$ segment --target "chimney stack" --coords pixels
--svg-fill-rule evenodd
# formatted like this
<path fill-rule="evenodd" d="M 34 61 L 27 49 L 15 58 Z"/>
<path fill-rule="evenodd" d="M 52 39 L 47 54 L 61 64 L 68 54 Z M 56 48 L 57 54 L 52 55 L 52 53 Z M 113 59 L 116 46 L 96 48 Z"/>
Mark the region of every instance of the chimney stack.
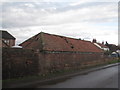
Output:
<path fill-rule="evenodd" d="M 91 42 L 96 43 L 96 39 L 92 39 L 94 40 Z"/>
<path fill-rule="evenodd" d="M 104 46 L 104 41 L 102 43 Z"/>

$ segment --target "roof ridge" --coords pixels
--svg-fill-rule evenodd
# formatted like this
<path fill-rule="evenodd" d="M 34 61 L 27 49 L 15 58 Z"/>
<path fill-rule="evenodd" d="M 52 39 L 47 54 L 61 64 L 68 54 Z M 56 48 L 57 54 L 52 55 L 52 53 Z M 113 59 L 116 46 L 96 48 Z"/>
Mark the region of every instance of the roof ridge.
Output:
<path fill-rule="evenodd" d="M 1 31 L 7 31 L 5 30 L 0 30 Z"/>
<path fill-rule="evenodd" d="M 12 34 L 7 31 L 0 30 L 1 33 L 2 31 L 2 38 L 11 39 L 16 39 Z"/>
<path fill-rule="evenodd" d="M 63 36 L 52 34 L 41 32 L 37 34 L 36 41 L 38 41 L 33 44 L 32 45 L 30 48 L 37 49 L 39 49 L 41 51 L 45 50 L 52 51 L 75 51 L 90 52 L 102 52 L 104 51 L 100 49 L 91 42 L 89 41 L 81 40 L 73 38 Z M 23 46 L 27 45 L 26 44 L 26 43 L 24 44 L 24 42 L 26 42 L 25 40 L 23 43 Z M 27 39 L 31 42 L 33 40 Z M 36 44 L 38 45 L 33 45 L 35 44 Z M 29 41 L 28 42 L 29 44 Z"/>
<path fill-rule="evenodd" d="M 43 50 L 45 42 L 44 44 L 44 32 L 40 32 L 39 35 L 40 37 L 39 38 L 41 39 L 40 43 L 42 43 L 41 46 L 42 44 L 41 49 Z"/>
<path fill-rule="evenodd" d="M 82 40 L 75 38 L 65 36 L 53 34 L 42 32 L 44 34 L 53 35 L 54 36 L 66 38 L 77 40 L 83 41 L 86 42 L 90 42 L 92 41 Z"/>
<path fill-rule="evenodd" d="M 21 45 L 25 42 L 30 40 L 35 37 L 36 37 L 41 33 L 36 34 L 35 36 L 33 36 L 21 43 L 18 45 Z M 25 45 L 28 46 L 30 44 Z M 31 44 L 33 41 L 32 39 L 32 41 Z"/>

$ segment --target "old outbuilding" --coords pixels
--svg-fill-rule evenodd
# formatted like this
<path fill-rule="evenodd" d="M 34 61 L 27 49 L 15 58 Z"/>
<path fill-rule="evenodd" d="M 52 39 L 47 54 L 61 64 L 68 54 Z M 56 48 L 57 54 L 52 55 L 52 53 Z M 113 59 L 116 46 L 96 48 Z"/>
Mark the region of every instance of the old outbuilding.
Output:
<path fill-rule="evenodd" d="M 16 38 L 12 35 L 6 31 L 0 30 L 1 37 L 0 38 L 0 47 L 11 47 L 15 45 L 15 42 Z"/>
<path fill-rule="evenodd" d="M 47 72 L 60 70 L 72 68 L 81 68 L 81 65 L 84 65 L 85 63 L 92 62 L 101 61 L 104 56 L 103 56 L 104 51 L 102 50 L 92 43 L 93 42 L 77 39 L 71 38 L 63 36 L 51 34 L 46 33 L 42 32 L 32 37 L 20 44 L 23 48 L 35 50 L 39 55 L 39 71 L 43 72 L 45 71 Z"/>
<path fill-rule="evenodd" d="M 50 34 L 42 32 L 32 37 L 20 44 L 20 46 L 22 46 L 24 48 L 37 50 L 41 51 L 56 52 L 72 52 L 87 53 L 103 53 L 103 50 L 100 49 L 95 45 L 89 41 L 81 40 L 67 37 L 58 35 Z"/>

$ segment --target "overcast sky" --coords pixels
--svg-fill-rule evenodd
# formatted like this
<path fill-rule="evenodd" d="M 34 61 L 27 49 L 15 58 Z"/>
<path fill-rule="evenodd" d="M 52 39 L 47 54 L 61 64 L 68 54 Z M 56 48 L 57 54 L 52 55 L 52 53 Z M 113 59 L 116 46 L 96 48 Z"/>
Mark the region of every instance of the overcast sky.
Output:
<path fill-rule="evenodd" d="M 48 1 L 24 2 L 2 2 L 2 4 L 0 4 L 2 8 L 2 15 L 0 18 L 0 20 L 2 23 L 0 27 L 2 29 L 4 29 L 8 31 L 14 36 L 15 36 L 17 41 L 16 44 L 20 44 L 21 43 L 32 36 L 33 36 L 42 31 L 43 32 L 60 35 L 75 38 L 79 38 L 90 41 L 94 38 L 96 38 L 98 42 L 106 41 L 109 43 L 116 44 L 117 46 L 118 42 L 118 2 L 108 2 L 104 0 L 100 2 L 94 0 L 88 1 L 90 0 L 71 0 L 58 2 L 56 1 L 52 2 Z"/>

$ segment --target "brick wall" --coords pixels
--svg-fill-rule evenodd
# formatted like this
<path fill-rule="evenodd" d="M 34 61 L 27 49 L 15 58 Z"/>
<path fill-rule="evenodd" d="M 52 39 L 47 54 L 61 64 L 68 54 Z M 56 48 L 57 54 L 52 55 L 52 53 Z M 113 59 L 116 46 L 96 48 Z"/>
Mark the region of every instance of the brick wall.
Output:
<path fill-rule="evenodd" d="M 15 40 L 10 39 L 9 42 L 10 40 L 9 45 L 10 47 L 15 46 Z"/>
<path fill-rule="evenodd" d="M 2 69 L 3 79 L 13 78 L 26 76 L 35 75 L 38 73 L 38 61 L 37 56 L 34 52 L 34 51 L 26 49 L 21 49 L 17 48 L 19 49 L 11 48 L 3 48 L 2 51 Z"/>
<path fill-rule="evenodd" d="M 39 53 L 39 59 L 40 57 L 39 64 L 40 65 L 39 68 L 41 72 L 39 72 L 40 74 L 43 73 L 47 73 L 56 71 L 60 70 L 69 69 L 79 69 L 81 68 L 83 64 L 88 64 L 89 62 L 102 61 L 100 62 L 104 61 L 103 55 L 100 53 L 87 54 L 77 53 L 66 53 L 62 52 L 64 53 Z"/>
<path fill-rule="evenodd" d="M 99 63 L 104 62 L 105 59 L 104 58 L 102 54 L 103 53 L 85 53 L 61 52 L 37 52 L 33 50 L 27 49 L 5 48 L 3 48 L 2 57 L 3 75 L 3 79 L 13 78 L 26 76 L 39 75 L 48 73 L 62 70 L 71 69 L 78 69 L 82 68 L 82 66 L 86 64 L 87 65 L 95 64 Z"/>

